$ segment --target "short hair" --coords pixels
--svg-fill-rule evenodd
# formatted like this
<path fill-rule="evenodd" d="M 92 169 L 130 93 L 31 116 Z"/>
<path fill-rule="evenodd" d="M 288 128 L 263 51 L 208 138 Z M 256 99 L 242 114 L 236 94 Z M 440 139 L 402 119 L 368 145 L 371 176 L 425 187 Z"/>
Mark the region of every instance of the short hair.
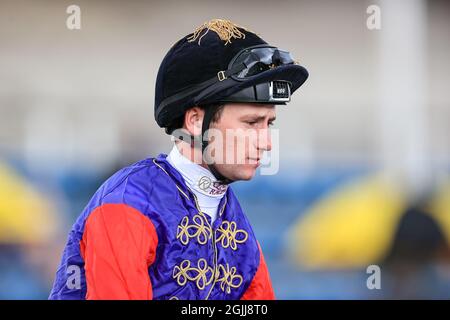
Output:
<path fill-rule="evenodd" d="M 211 122 L 217 122 L 220 120 L 225 104 L 221 103 L 209 103 L 211 104 L 199 105 L 197 106 L 204 111 L 208 108 L 214 108 L 214 112 L 212 117 Z M 186 113 L 183 114 L 183 115 L 177 118 L 173 121 L 171 125 L 166 128 L 166 133 L 171 134 L 174 130 L 182 128 L 184 126 L 184 122 Z"/>

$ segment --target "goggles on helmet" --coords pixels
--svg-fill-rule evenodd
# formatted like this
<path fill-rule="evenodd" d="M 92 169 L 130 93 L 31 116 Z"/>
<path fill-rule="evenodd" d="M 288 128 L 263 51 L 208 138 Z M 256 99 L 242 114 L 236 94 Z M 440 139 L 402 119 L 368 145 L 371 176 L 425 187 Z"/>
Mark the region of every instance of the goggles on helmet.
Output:
<path fill-rule="evenodd" d="M 219 81 L 222 81 L 228 77 L 230 77 L 236 80 L 245 80 L 258 74 L 277 67 L 281 65 L 296 64 L 296 62 L 292 57 L 290 53 L 286 51 L 280 50 L 276 47 L 264 45 L 258 45 L 241 50 L 230 62 L 227 71 L 218 71 L 218 77 Z"/>

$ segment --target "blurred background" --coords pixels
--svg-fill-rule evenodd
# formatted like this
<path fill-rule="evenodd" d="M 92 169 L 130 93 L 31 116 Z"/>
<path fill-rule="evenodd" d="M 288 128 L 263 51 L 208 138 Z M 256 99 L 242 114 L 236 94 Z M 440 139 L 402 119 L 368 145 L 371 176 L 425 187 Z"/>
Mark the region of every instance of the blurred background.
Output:
<path fill-rule="evenodd" d="M 141 159 L 170 151 L 173 142 L 154 122 L 153 107 L 155 80 L 159 64 L 172 44 L 212 17 L 229 19 L 256 32 L 268 42 L 290 51 L 310 71 L 310 78 L 296 93 L 288 107 L 278 107 L 276 127 L 280 129 L 280 168 L 277 175 L 258 176 L 249 182 L 236 182 L 233 186 L 264 250 L 277 299 L 351 299 L 450 298 L 450 2 L 444 0 L 328 1 L 237 1 L 176 1 L 10 1 L 0 0 L 0 299 L 47 299 L 71 225 L 103 181 L 118 169 Z M 81 10 L 81 30 L 69 30 L 66 25 L 69 5 L 78 5 Z M 380 29 L 369 30 L 367 20 L 372 18 L 371 4 L 380 8 Z M 379 288 L 370 289 L 371 264 L 381 269 Z"/>

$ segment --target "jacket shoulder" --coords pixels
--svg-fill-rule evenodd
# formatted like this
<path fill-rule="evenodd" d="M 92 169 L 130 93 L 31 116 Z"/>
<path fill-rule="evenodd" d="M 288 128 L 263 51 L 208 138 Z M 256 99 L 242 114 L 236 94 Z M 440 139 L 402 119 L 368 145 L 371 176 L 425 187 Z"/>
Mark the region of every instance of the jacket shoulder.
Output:
<path fill-rule="evenodd" d="M 156 175 L 158 175 L 157 168 L 153 162 L 153 158 L 147 158 L 120 169 L 104 181 L 91 198 L 76 222 L 76 230 L 81 231 L 84 227 L 84 222 L 95 209 L 105 204 L 123 204 L 128 205 L 144 213 L 143 201 L 143 197 L 150 192 L 155 184 L 158 184 Z"/>

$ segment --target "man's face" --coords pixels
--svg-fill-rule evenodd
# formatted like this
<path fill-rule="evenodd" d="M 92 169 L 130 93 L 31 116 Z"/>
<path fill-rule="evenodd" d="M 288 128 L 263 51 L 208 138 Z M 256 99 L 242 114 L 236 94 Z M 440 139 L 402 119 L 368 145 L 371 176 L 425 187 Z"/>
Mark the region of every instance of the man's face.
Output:
<path fill-rule="evenodd" d="M 264 151 L 270 151 L 272 147 L 269 128 L 275 119 L 276 113 L 274 105 L 245 103 L 234 103 L 225 105 L 222 111 L 220 118 L 217 122 L 212 122 L 210 128 L 210 150 L 215 150 L 209 153 L 210 157 L 215 161 L 215 166 L 221 174 L 232 180 L 249 180 L 253 177 L 263 155 Z"/>

